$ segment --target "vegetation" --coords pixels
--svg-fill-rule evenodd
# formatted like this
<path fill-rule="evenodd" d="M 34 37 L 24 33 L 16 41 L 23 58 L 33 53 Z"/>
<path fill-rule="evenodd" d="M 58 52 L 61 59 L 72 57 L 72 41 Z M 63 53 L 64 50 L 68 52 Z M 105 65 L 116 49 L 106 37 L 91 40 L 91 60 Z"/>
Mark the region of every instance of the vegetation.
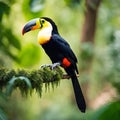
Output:
<path fill-rule="evenodd" d="M 63 0 L 59 1 L 55 0 L 49 1 L 51 0 L 23 0 L 19 1 L 15 0 L 0 0 L 0 120 L 44 120 L 52 120 L 56 119 L 67 120 L 104 120 L 109 119 L 118 120 L 120 111 L 120 64 L 120 13 L 119 9 L 120 1 L 116 0 L 116 2 L 113 0 L 106 1 L 98 0 Z M 48 68 L 38 69 L 40 65 L 50 63 L 50 61 L 36 41 L 38 31 L 31 32 L 24 36 L 21 35 L 22 28 L 25 23 L 29 20 L 41 16 L 47 16 L 52 18 L 56 23 L 62 36 L 68 41 L 76 54 L 78 59 L 78 63 L 80 75 L 79 79 L 86 99 L 87 105 L 87 110 L 85 114 L 80 113 L 76 106 L 73 96 L 71 88 L 70 81 L 65 80 L 61 81 L 59 87 L 55 88 L 55 85 L 58 85 L 59 81 L 62 77 L 63 71 L 58 68 L 52 71 Z M 49 92 L 44 93 L 48 88 Z M 40 99 L 41 94 L 44 96 Z M 50 91 L 51 89 L 53 86 L 53 91 Z"/>

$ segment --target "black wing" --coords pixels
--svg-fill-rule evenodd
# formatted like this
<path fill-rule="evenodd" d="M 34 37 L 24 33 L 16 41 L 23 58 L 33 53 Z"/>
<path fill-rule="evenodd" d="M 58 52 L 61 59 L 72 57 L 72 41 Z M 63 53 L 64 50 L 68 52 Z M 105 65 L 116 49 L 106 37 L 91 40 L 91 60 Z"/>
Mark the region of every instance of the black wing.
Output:
<path fill-rule="evenodd" d="M 61 52 L 63 54 L 71 60 L 75 62 L 73 63 L 77 63 L 77 59 L 75 55 L 70 47 L 70 46 L 63 38 L 56 34 L 52 36 L 52 40 L 56 46 Z"/>
<path fill-rule="evenodd" d="M 78 70 L 76 65 L 77 61 L 77 59 L 75 55 L 70 47 L 70 46 L 63 38 L 58 35 L 57 36 L 56 34 L 52 36 L 52 40 L 53 44 L 55 44 L 58 50 L 60 51 L 59 54 L 63 54 L 62 55 L 70 60 L 72 64 L 74 69 L 75 69 L 78 75 Z"/>

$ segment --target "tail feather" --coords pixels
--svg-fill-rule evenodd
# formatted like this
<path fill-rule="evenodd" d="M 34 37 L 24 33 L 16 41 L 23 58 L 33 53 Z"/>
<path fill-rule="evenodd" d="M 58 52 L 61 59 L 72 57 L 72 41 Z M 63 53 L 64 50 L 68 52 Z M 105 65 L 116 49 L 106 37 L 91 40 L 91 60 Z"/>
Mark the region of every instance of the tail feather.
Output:
<path fill-rule="evenodd" d="M 78 108 L 79 108 L 81 112 L 85 112 L 86 108 L 86 105 L 84 97 L 79 83 L 76 75 L 72 76 L 71 75 L 72 83 L 73 87 L 76 100 Z"/>

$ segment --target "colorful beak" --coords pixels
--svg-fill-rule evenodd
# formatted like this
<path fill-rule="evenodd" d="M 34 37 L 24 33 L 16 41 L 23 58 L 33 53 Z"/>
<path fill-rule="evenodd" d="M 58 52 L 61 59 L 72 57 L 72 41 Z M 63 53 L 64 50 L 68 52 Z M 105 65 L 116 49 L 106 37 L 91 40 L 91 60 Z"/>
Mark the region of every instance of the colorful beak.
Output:
<path fill-rule="evenodd" d="M 40 28 L 41 26 L 40 22 L 40 18 L 35 18 L 37 19 L 34 19 L 25 24 L 24 28 L 23 26 L 22 35 L 23 35 L 28 32 L 32 30 L 35 30 Z"/>

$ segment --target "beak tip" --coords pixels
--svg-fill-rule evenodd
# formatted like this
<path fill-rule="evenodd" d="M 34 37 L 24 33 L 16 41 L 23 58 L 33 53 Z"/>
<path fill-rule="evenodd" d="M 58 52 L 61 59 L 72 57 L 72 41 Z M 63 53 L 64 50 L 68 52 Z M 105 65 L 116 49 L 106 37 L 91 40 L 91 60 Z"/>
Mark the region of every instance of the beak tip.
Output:
<path fill-rule="evenodd" d="M 22 35 L 24 35 L 25 34 L 24 27 L 22 30 Z"/>

